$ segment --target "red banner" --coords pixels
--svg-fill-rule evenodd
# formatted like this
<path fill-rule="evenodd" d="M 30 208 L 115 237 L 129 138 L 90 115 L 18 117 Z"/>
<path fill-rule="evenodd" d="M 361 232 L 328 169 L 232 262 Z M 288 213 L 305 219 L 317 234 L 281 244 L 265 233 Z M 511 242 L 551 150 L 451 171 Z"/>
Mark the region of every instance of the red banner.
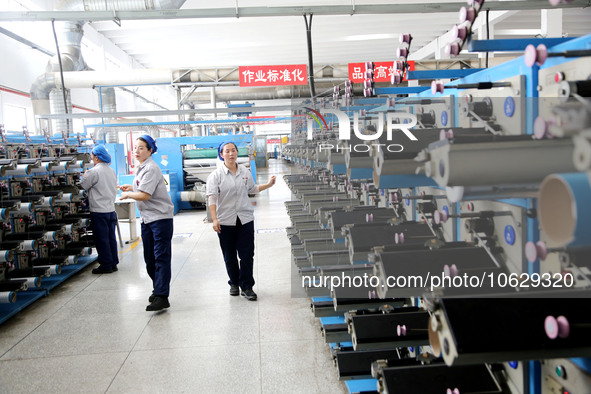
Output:
<path fill-rule="evenodd" d="M 391 82 L 391 76 L 394 71 L 393 60 L 388 62 L 374 62 L 374 82 Z M 365 78 L 365 63 L 348 63 L 349 79 L 354 83 L 362 83 Z M 413 71 L 415 68 L 415 61 L 407 61 L 409 66 L 408 70 Z"/>
<path fill-rule="evenodd" d="M 281 140 L 279 139 L 267 139 L 267 144 L 277 144 L 281 143 Z"/>
<path fill-rule="evenodd" d="M 307 65 L 277 65 L 273 66 L 239 66 L 240 84 L 241 87 L 262 86 L 308 85 L 307 70 Z"/>

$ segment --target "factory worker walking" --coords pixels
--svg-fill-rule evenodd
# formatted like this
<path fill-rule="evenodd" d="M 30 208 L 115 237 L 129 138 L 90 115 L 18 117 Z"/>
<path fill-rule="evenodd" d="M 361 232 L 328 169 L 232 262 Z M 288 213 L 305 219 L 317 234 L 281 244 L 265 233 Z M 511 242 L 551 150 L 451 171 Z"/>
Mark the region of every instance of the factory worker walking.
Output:
<path fill-rule="evenodd" d="M 209 209 L 213 222 L 213 228 L 218 234 L 220 246 L 222 250 L 228 276 L 229 276 L 230 296 L 236 296 L 240 294 L 250 301 L 257 301 L 257 295 L 253 289 L 255 282 L 253 274 L 254 256 L 254 209 L 249 199 L 249 194 L 254 194 L 272 187 L 275 183 L 275 176 L 271 177 L 268 183 L 261 185 L 256 185 L 251 173 L 246 167 L 237 163 L 238 155 L 238 147 L 232 142 L 223 142 L 218 149 L 218 155 L 224 164 L 208 176 L 206 193 Z"/>

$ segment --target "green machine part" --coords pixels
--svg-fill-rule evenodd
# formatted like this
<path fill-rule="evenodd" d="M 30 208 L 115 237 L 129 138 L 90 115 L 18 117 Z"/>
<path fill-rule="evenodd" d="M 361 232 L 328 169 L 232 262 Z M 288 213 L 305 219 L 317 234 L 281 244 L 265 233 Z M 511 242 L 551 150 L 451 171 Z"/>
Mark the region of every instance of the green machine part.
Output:
<path fill-rule="evenodd" d="M 213 148 L 207 149 L 196 149 L 188 150 L 183 153 L 185 159 L 212 159 L 217 158 L 218 154 L 217 149 Z M 248 157 L 248 147 L 238 147 L 238 157 Z"/>

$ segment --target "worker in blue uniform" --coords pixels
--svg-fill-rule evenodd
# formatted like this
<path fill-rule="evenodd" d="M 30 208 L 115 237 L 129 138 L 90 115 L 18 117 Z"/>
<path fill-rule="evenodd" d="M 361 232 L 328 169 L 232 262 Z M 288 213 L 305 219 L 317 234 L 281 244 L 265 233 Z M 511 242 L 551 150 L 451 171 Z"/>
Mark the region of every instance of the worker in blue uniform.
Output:
<path fill-rule="evenodd" d="M 88 195 L 91 224 L 99 266 L 92 270 L 92 274 L 107 274 L 118 271 L 118 250 L 115 232 L 117 223 L 117 217 L 114 204 L 117 193 L 117 181 L 115 172 L 109 165 L 112 159 L 103 145 L 96 145 L 91 152 L 91 159 L 94 165 L 84 173 L 80 185 L 87 191 Z"/>
<path fill-rule="evenodd" d="M 147 272 L 153 282 L 153 291 L 149 299 L 150 304 L 146 307 L 146 311 L 157 311 L 170 307 L 169 299 L 171 275 L 171 264 L 172 248 L 171 243 L 173 232 L 173 219 L 174 207 L 166 188 L 165 179 L 157 163 L 152 159 L 152 155 L 158 151 L 155 140 L 150 135 L 143 135 L 137 139 L 134 155 L 139 164 L 133 183 L 120 186 L 122 200 L 129 198 L 136 200 L 141 217 L 141 230 L 144 258 L 146 265 Z"/>

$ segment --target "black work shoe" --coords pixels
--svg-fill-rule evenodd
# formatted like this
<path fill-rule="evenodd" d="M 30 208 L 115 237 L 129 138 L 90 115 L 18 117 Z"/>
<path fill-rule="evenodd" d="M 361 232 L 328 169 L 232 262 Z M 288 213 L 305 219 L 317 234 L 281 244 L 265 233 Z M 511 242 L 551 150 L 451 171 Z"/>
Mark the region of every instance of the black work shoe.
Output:
<path fill-rule="evenodd" d="M 92 270 L 92 274 L 108 274 L 113 272 L 113 270 L 109 268 L 110 269 L 106 269 L 99 266 L 100 267 L 95 268 Z"/>
<path fill-rule="evenodd" d="M 154 296 L 154 300 L 151 303 L 151 304 L 146 307 L 146 311 L 159 311 L 166 308 L 170 307 L 170 304 L 167 297 L 158 296 Z"/>
<path fill-rule="evenodd" d="M 230 294 L 232 296 L 238 296 L 240 294 L 239 287 L 238 285 L 230 285 L 229 295 Z"/>
<path fill-rule="evenodd" d="M 149 297 L 148 300 L 151 304 L 153 302 L 156 296 L 155 296 L 153 292 Z"/>
<path fill-rule="evenodd" d="M 117 265 L 113 265 L 112 268 L 112 272 L 117 272 L 118 270 L 118 269 Z"/>
<path fill-rule="evenodd" d="M 252 301 L 256 301 L 257 299 L 257 295 L 252 289 L 242 290 L 241 295 L 244 296 L 247 300 Z"/>

